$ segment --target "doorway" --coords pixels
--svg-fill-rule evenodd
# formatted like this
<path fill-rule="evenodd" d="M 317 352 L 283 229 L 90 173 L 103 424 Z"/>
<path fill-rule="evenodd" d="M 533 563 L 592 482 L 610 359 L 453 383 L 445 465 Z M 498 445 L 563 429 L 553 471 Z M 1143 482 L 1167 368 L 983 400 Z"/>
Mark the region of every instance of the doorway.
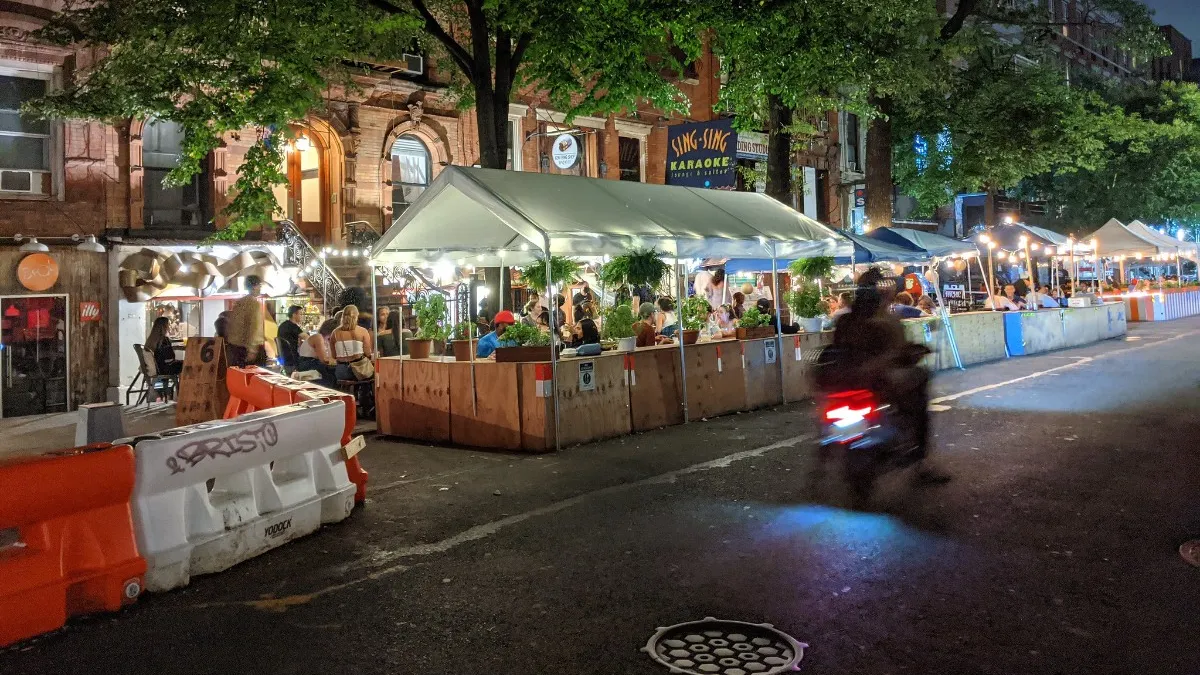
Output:
<path fill-rule="evenodd" d="M 63 412 L 69 411 L 69 327 L 67 319 L 68 296 L 64 295 L 0 296 L 0 418 Z"/>
<path fill-rule="evenodd" d="M 293 222 L 313 247 L 317 249 L 330 243 L 329 228 L 329 186 L 326 151 L 317 134 L 302 129 L 287 146 L 283 172 L 287 177 L 287 183 L 275 187 L 276 201 L 285 217 Z"/>

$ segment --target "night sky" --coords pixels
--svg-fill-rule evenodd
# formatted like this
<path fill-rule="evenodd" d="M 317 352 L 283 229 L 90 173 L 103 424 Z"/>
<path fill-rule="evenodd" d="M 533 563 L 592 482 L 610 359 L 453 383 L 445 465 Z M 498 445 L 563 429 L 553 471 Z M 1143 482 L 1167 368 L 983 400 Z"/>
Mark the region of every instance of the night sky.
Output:
<path fill-rule="evenodd" d="M 1195 0 L 1143 0 L 1143 2 L 1155 11 L 1155 21 L 1162 25 L 1173 25 L 1193 42 L 1193 56 L 1200 56 L 1200 4 Z"/>

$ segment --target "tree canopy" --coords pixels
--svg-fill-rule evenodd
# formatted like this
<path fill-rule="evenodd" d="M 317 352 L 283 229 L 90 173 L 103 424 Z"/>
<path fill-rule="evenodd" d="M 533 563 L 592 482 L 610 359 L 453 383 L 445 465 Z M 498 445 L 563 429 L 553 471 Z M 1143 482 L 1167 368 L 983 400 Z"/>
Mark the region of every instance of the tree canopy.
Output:
<path fill-rule="evenodd" d="M 613 111 L 647 101 L 665 111 L 684 111 L 688 101 L 672 83 L 683 62 L 699 54 L 699 37 L 686 30 L 689 3 L 653 2 L 649 0 L 592 0 L 584 4 L 530 0 L 105 0 L 90 2 L 72 1 L 40 34 L 54 43 L 97 46 L 105 56 L 32 108 L 41 115 L 107 121 L 152 117 L 179 123 L 185 132 L 184 159 L 167 180 L 186 183 L 225 133 L 256 133 L 256 141 L 240 168 L 229 210 L 231 221 L 223 236 L 234 238 L 271 217 L 275 208 L 272 187 L 285 181 L 280 169 L 287 126 L 322 106 L 324 95 L 337 86 L 351 90 L 354 63 L 395 61 L 404 52 L 419 48 L 447 67 L 452 76 L 450 92 L 463 108 L 475 106 L 482 166 L 503 169 L 507 155 L 507 104 L 520 86 L 547 91 L 555 105 L 571 114 Z"/>

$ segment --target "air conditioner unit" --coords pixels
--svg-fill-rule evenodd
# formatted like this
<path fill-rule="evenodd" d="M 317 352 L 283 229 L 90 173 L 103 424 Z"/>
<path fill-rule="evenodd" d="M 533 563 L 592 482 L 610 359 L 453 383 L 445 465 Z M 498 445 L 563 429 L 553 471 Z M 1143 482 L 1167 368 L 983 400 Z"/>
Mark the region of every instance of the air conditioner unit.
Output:
<path fill-rule="evenodd" d="M 402 71 L 408 74 L 417 75 L 422 75 L 425 73 L 424 60 L 423 56 L 405 53 L 402 56 L 404 65 Z"/>
<path fill-rule="evenodd" d="M 44 179 L 49 174 L 41 171 L 19 170 L 0 170 L 0 192 L 31 194 L 48 194 L 48 181 Z"/>

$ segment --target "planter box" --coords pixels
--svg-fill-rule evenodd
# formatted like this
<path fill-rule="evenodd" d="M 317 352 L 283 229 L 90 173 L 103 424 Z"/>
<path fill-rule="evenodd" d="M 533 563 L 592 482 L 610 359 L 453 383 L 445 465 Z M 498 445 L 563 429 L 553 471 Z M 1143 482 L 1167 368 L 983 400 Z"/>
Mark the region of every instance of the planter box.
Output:
<path fill-rule="evenodd" d="M 495 350 L 495 362 L 500 363 L 550 361 L 551 357 L 550 346 L 525 346 L 521 347 L 500 347 Z"/>
<path fill-rule="evenodd" d="M 681 333 L 682 341 L 684 345 L 689 345 L 696 344 L 700 334 L 700 330 L 683 330 Z"/>
<path fill-rule="evenodd" d="M 774 326 L 761 326 L 759 327 L 748 328 L 738 327 L 736 330 L 736 339 L 743 340 L 764 339 L 776 336 L 776 330 Z"/>

